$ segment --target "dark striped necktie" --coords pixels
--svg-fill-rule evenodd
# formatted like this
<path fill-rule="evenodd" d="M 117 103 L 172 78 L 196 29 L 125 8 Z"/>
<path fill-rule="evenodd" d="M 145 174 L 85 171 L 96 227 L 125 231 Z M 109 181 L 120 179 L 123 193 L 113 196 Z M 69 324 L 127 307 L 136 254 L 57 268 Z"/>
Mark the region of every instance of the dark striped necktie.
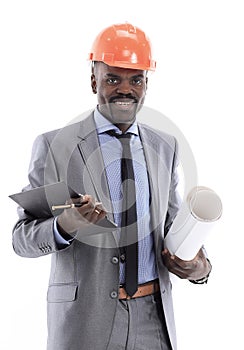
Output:
<path fill-rule="evenodd" d="M 132 296 L 136 293 L 138 286 L 138 235 L 137 222 L 136 199 L 135 179 L 134 174 L 131 150 L 130 147 L 131 133 L 122 134 L 118 134 L 114 131 L 107 132 L 112 136 L 114 136 L 119 139 L 122 145 L 123 149 L 121 161 L 121 177 L 123 192 L 121 223 L 121 234 L 120 241 L 121 253 L 125 255 L 125 289 L 128 295 Z"/>

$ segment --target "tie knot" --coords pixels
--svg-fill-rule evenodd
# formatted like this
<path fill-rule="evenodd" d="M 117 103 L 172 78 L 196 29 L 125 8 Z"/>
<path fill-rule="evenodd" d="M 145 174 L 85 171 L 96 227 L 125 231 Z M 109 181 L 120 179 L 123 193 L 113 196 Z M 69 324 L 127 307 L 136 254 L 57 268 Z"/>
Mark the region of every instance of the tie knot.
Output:
<path fill-rule="evenodd" d="M 110 130 L 106 132 L 111 136 L 113 136 L 120 140 L 122 144 L 129 144 L 130 142 L 131 136 L 134 134 L 130 133 L 126 133 L 120 134 L 116 133 L 116 131 L 114 130 Z"/>
<path fill-rule="evenodd" d="M 116 138 L 117 137 L 119 139 L 130 139 L 132 135 L 132 133 L 124 133 L 126 134 L 122 133 L 124 134 L 117 134 Z"/>
<path fill-rule="evenodd" d="M 126 139 L 131 138 L 132 134 L 133 133 L 125 133 L 119 134 L 114 130 L 108 130 L 107 133 L 108 134 L 111 136 L 113 136 L 119 139 Z"/>

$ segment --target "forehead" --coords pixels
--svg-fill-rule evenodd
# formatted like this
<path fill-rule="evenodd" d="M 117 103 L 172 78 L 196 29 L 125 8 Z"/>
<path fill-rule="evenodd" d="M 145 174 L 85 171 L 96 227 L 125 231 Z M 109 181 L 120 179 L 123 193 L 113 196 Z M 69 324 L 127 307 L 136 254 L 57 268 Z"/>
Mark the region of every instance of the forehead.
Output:
<path fill-rule="evenodd" d="M 145 76 L 146 78 L 147 71 L 143 70 L 132 69 L 124 68 L 109 66 L 102 62 L 96 62 L 95 66 L 95 70 L 99 73 L 105 76 L 107 75 L 124 76 Z"/>

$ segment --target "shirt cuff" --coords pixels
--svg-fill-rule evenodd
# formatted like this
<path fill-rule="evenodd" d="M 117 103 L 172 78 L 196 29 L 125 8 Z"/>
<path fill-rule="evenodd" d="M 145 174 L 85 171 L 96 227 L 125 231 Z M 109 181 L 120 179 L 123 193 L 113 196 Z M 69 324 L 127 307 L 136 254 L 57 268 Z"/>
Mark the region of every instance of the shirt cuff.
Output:
<path fill-rule="evenodd" d="M 58 230 L 57 223 L 57 217 L 54 219 L 54 223 L 53 230 L 55 240 L 58 245 L 63 245 L 61 246 L 65 245 L 68 246 L 72 242 L 74 238 L 66 239 L 64 238 Z"/>

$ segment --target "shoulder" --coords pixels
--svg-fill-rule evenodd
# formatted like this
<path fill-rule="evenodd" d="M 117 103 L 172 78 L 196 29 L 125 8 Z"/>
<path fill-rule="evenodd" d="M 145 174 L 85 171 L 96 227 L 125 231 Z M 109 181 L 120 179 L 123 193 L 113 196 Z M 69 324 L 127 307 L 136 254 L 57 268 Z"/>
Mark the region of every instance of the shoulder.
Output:
<path fill-rule="evenodd" d="M 55 129 L 50 131 L 45 132 L 37 136 L 37 138 L 43 138 L 49 141 L 51 141 L 55 139 L 58 135 L 64 135 L 66 134 L 70 136 L 73 135 L 77 135 L 78 131 L 80 128 L 81 122 L 77 122 L 77 123 L 72 124 L 64 126 L 65 127 Z"/>
<path fill-rule="evenodd" d="M 61 128 L 59 128 L 49 131 L 43 133 L 38 135 L 35 140 L 35 143 L 41 142 L 45 142 L 49 144 L 53 143 L 54 142 L 62 142 L 63 144 L 67 142 L 76 142 L 80 137 L 91 129 L 91 125 L 94 125 L 93 113 L 90 113 L 88 116 L 79 118 L 75 122 L 68 124 Z"/>

